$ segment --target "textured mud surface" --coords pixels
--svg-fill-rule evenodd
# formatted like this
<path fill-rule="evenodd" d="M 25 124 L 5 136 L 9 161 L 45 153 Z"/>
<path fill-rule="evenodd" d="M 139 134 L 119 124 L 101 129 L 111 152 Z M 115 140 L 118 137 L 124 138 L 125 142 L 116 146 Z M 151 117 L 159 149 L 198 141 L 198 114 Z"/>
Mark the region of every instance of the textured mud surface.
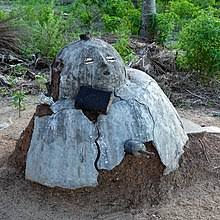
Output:
<path fill-rule="evenodd" d="M 22 130 L 26 127 L 32 116 L 35 109 L 31 103 L 29 107 L 22 115 L 21 119 L 16 118 L 16 113 L 4 102 L 0 111 L 1 120 L 8 121 L 8 115 L 12 115 L 12 119 L 13 123 L 6 129 L 0 131 L 0 219 L 6 220 L 22 219 L 26 220 L 33 219 L 75 219 L 79 220 L 102 219 L 108 220 L 119 219 L 125 220 L 135 219 L 147 219 L 151 220 L 158 219 L 172 220 L 181 219 L 200 219 L 204 220 L 211 219 L 220 219 L 220 137 L 215 135 L 191 137 L 186 147 L 181 161 L 180 168 L 176 172 L 164 177 L 161 175 L 164 168 L 157 155 L 148 159 L 135 158 L 129 155 L 125 157 L 122 164 L 110 172 L 103 171 L 98 179 L 100 185 L 96 188 L 81 189 L 76 191 L 72 190 L 52 189 L 35 184 L 24 180 L 24 174 L 8 166 L 7 163 L 8 157 L 15 147 L 16 140 L 19 136 Z M 190 112 L 191 120 L 194 114 Z M 199 117 L 205 122 L 205 117 Z M 155 151 L 152 147 L 150 150 Z"/>

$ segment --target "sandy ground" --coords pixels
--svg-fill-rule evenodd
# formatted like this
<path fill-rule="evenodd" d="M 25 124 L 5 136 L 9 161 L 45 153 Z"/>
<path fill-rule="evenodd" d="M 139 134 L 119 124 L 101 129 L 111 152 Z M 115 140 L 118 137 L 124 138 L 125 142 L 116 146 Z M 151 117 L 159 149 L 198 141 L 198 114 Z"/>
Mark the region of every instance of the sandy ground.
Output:
<path fill-rule="evenodd" d="M 220 113 L 220 110 L 214 109 L 205 109 L 203 106 L 200 110 L 199 108 L 197 109 L 177 109 L 178 112 L 180 116 L 190 120 L 194 122 L 195 123 L 199 124 L 201 126 L 215 126 L 220 127 L 220 117 L 215 116 L 213 116 L 213 113 Z M 220 116 L 220 114 L 218 115 Z"/>
<path fill-rule="evenodd" d="M 0 131 L 0 219 L 3 220 L 41 220 L 71 220 L 103 219 L 108 220 L 145 220 L 143 219 L 152 220 L 160 219 L 167 220 L 199 219 L 206 220 L 220 220 L 220 138 L 215 135 L 206 137 L 203 144 L 199 145 L 200 139 L 192 138 L 190 143 L 186 148 L 186 152 L 183 157 L 180 168 L 177 172 L 166 177 L 156 178 L 149 187 L 144 188 L 145 183 L 133 182 L 133 187 L 137 184 L 143 191 L 132 190 L 126 185 L 126 181 L 112 180 L 109 184 L 104 184 L 96 190 L 87 189 L 78 191 L 57 189 L 50 189 L 25 180 L 24 175 L 13 168 L 7 165 L 7 158 L 14 149 L 16 141 L 19 137 L 21 132 L 27 125 L 34 112 L 36 104 L 36 97 L 29 97 L 26 109 L 20 119 L 16 110 L 11 107 L 8 100 L 0 100 L 0 123 L 7 123 L 12 124 L 7 128 Z M 220 126 L 220 118 L 211 116 L 211 111 L 201 110 L 186 110 L 178 109 L 180 115 L 201 125 L 211 125 Z M 111 179 L 117 175 L 125 177 L 131 172 L 131 177 L 135 171 L 131 170 L 125 173 L 126 166 L 121 166 L 113 172 Z M 143 194 L 143 198 L 137 204 L 132 200 L 136 198 L 136 194 Z M 132 165 L 131 158 L 126 158 L 127 162 Z M 140 176 L 145 174 L 135 174 Z M 125 188 L 120 191 L 119 188 Z M 146 183 L 150 183 L 147 179 Z"/>

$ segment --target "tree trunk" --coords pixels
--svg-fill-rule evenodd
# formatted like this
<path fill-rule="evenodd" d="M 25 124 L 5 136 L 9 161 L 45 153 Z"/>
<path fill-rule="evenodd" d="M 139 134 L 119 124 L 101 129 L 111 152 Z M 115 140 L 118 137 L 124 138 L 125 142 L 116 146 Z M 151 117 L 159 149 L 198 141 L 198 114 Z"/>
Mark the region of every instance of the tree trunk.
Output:
<path fill-rule="evenodd" d="M 150 42 L 154 40 L 155 27 L 155 23 L 156 7 L 156 0 L 143 0 L 142 3 L 142 11 L 141 24 L 141 28 L 140 33 L 141 37 L 143 37 L 147 38 L 147 41 L 151 41 Z"/>

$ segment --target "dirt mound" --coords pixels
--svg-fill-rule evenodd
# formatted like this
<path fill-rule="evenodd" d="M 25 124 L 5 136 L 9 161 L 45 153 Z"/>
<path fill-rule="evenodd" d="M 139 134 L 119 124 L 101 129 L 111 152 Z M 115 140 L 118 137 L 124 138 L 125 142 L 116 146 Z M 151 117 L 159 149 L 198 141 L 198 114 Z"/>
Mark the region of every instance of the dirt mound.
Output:
<path fill-rule="evenodd" d="M 18 135 L 27 125 L 34 113 L 34 109 L 31 104 L 29 109 L 27 109 L 20 119 L 11 118 L 14 123 L 8 128 L 0 132 L 0 219 L 5 220 L 26 220 L 49 219 L 58 220 L 62 219 L 69 220 L 85 220 L 98 219 L 117 220 L 144 219 L 153 220 L 158 219 L 169 220 L 200 219 L 204 220 L 211 219 L 220 219 L 220 146 L 220 136 L 204 134 L 203 136 L 191 136 L 185 148 L 185 152 L 180 162 L 180 168 L 175 172 L 167 176 L 161 176 L 164 168 L 159 159 L 158 155 L 149 159 L 143 158 L 142 159 L 127 155 L 121 164 L 110 172 L 102 171 L 99 177 L 99 186 L 95 188 L 90 188 L 75 190 L 52 189 L 24 180 L 24 172 L 19 172 L 15 169 L 7 166 L 7 159 L 14 149 Z M 17 113 L 7 108 L 1 108 L 3 119 L 8 119 L 8 114 Z M 190 114 L 190 118 L 194 118 L 200 114 L 196 113 L 195 115 Z M 203 122 L 207 119 L 200 115 Z M 150 150 L 156 153 L 153 148 Z"/>
<path fill-rule="evenodd" d="M 111 213 L 115 213 L 123 211 L 124 215 L 132 208 L 149 207 L 147 208 L 158 207 L 170 201 L 178 191 L 189 188 L 199 182 L 205 180 L 216 182 L 220 177 L 220 137 L 213 135 L 204 134 L 203 136 L 191 136 L 189 141 L 185 148 L 185 152 L 181 160 L 180 167 L 177 171 L 167 176 L 162 176 L 164 167 L 161 162 L 153 147 L 150 150 L 155 152 L 155 156 L 148 159 L 144 158 L 137 158 L 128 154 L 122 163 L 110 172 L 102 171 L 99 177 L 99 186 L 95 188 L 88 188 L 77 190 L 50 189 L 24 180 L 24 173 L 16 173 L 16 170 L 2 165 L 0 171 L 0 193 L 2 199 L 0 203 L 0 215 L 1 219 L 49 219 L 52 215 L 54 219 L 59 219 L 60 213 L 57 209 L 58 207 L 62 210 L 66 210 L 63 215 L 67 217 L 66 219 L 98 219 L 98 216 L 107 216 Z M 13 214 L 17 217 L 10 217 L 10 212 L 4 211 L 6 207 L 10 207 L 13 206 L 17 209 L 21 209 L 20 215 L 18 215 L 18 210 Z M 37 218 L 43 214 L 47 213 L 49 217 Z M 129 219 L 128 216 L 124 218 L 119 218 L 120 212 L 118 217 L 108 219 Z M 6 158 L 1 156 L 1 160 L 6 162 Z M 28 216 L 26 212 L 32 212 Z M 22 218 L 18 218 L 18 216 L 23 216 Z M 69 215 L 73 217 L 68 218 Z"/>
<path fill-rule="evenodd" d="M 191 186 L 197 182 L 208 179 L 220 179 L 220 137 L 214 135 L 203 134 L 199 135 L 192 135 L 189 140 L 185 148 L 185 152 L 180 162 L 180 168 L 175 172 L 166 176 L 162 176 L 164 168 L 155 149 L 151 147 L 151 151 L 155 153 L 155 156 L 148 159 L 144 158 L 139 158 L 129 155 L 127 155 L 121 164 L 110 172 L 102 171 L 99 177 L 99 186 L 96 188 L 91 190 L 91 195 L 98 198 L 102 198 L 102 201 L 109 202 L 107 201 L 119 203 L 123 202 L 124 207 L 134 208 L 144 204 L 149 207 L 161 204 L 165 200 L 179 189 L 182 189 Z"/>
<path fill-rule="evenodd" d="M 159 184 L 165 167 L 161 162 L 159 156 L 153 146 L 149 147 L 148 146 L 148 150 L 155 153 L 155 156 L 151 156 L 150 158 L 140 157 L 135 157 L 131 155 L 126 155 L 122 163 L 111 171 L 102 171 L 99 176 L 99 185 L 94 192 L 103 194 L 103 197 L 111 197 L 106 199 L 110 201 L 115 201 L 119 200 L 123 201 L 124 205 L 128 207 L 135 207 L 139 205 L 144 201 L 150 204 L 157 203 Z"/>

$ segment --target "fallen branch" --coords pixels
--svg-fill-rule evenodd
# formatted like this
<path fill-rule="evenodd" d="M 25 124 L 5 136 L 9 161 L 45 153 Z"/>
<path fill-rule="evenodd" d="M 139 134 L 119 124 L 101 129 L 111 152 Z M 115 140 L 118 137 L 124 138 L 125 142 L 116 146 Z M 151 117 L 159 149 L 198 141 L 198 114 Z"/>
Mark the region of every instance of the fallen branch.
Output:
<path fill-rule="evenodd" d="M 196 97 L 201 99 L 205 100 L 207 99 L 194 93 L 187 89 L 184 89 L 185 91 Z"/>

